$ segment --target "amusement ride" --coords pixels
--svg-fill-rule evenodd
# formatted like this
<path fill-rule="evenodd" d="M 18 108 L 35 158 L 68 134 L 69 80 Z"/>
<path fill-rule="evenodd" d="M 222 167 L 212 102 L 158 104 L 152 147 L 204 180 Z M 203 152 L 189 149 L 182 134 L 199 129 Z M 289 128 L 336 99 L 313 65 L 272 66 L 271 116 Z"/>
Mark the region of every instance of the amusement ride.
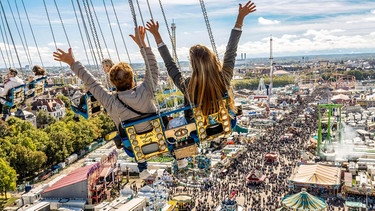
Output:
<path fill-rule="evenodd" d="M 162 110 L 154 93 L 154 100 L 159 108 L 156 113 L 147 114 L 141 113 L 139 118 L 122 122 L 121 125 L 123 136 L 121 143 L 117 143 L 118 148 L 128 147 L 133 150 L 135 159 L 145 161 L 157 156 L 171 156 L 175 159 L 173 167 L 173 172 L 180 181 L 186 185 L 198 187 L 208 185 L 211 173 L 211 160 L 205 156 L 206 148 L 212 140 L 219 140 L 230 135 L 235 124 L 236 115 L 229 109 L 227 96 L 220 103 L 220 108 L 218 112 L 205 115 L 201 112 L 201 107 L 195 105 L 189 100 L 189 105 L 174 105 L 172 109 L 167 107 Z M 100 67 L 99 63 L 104 57 L 102 46 L 102 40 L 109 56 L 108 47 L 94 7 L 92 1 L 84 0 L 75 2 L 71 2 L 89 67 L 93 61 L 95 67 Z M 5 104 L 12 108 L 19 108 L 26 99 L 39 97 L 45 92 L 47 85 L 47 77 L 42 77 L 31 82 L 11 89 L 5 99 Z M 88 119 L 106 111 L 90 92 L 85 94 L 76 98 L 71 98 L 71 107 L 75 114 Z M 179 66 L 176 50 L 175 24 L 172 24 L 172 34 L 170 32 L 162 2 L 159 0 L 161 11 L 164 18 L 172 45 L 173 54 L 176 62 Z M 199 0 L 213 52 L 218 56 L 204 1 Z M 171 122 L 175 119 L 182 118 L 186 110 L 192 110 L 194 114 L 194 122 L 189 123 L 185 122 L 175 127 L 168 125 L 167 119 Z M 143 15 L 138 0 L 135 5 L 129 0 L 129 4 L 134 24 L 137 28 L 139 16 L 144 26 Z M 134 126 L 147 121 L 153 126 L 151 131 L 143 133 L 138 133 Z M 69 48 L 71 45 L 56 0 L 53 1 Z M 117 15 L 116 8 L 111 0 L 112 8 L 121 33 L 121 37 L 128 57 L 129 63 L 132 64 L 130 58 Z M 54 31 L 45 0 L 43 0 L 44 6 L 55 47 L 57 47 Z M 120 60 L 118 49 L 111 24 L 109 24 L 110 30 L 118 58 Z M 36 47 L 37 43 L 27 13 L 23 0 L 22 1 Z M 147 1 L 148 10 L 152 19 L 151 4 Z M 16 48 L 15 50 L 20 68 L 23 69 Z M 113 91 L 105 76 L 107 90 Z M 108 22 L 110 23 L 106 4 L 103 0 Z M 146 61 L 146 71 L 150 71 L 149 65 Z M 12 37 L 11 31 L 8 25 L 8 35 Z M 137 6 L 139 13 L 137 18 L 135 6 Z M 233 201 L 235 194 L 227 200 Z M 0 2 L 3 12 L 5 11 L 1 2 Z M 31 63 L 30 55 L 28 55 L 30 65 Z M 175 95 L 172 99 L 179 99 Z M 5 23 L 8 23 L 4 14 Z M 11 49 L 6 49 L 7 54 Z M 12 64 L 9 59 L 9 67 Z M 4 38 L 3 29 L 1 32 Z M 38 53 L 40 58 L 40 53 L 38 48 Z M 172 91 L 176 87 L 171 87 Z M 156 84 L 153 84 L 155 90 Z"/>

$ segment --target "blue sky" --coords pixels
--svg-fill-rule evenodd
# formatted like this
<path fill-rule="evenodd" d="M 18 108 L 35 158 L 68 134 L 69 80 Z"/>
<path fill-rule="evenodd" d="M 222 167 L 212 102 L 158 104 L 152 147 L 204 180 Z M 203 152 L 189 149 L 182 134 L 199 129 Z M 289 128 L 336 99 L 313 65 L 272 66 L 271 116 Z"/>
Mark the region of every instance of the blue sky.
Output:
<path fill-rule="evenodd" d="M 278 0 L 261 0 L 253 2 L 257 5 L 257 11 L 246 18 L 244 25 L 238 53 L 246 53 L 248 58 L 269 57 L 269 38 L 272 33 L 274 50 L 274 57 L 294 55 L 350 53 L 373 53 L 375 49 L 375 1 L 371 0 Z M 56 2 L 70 42 L 77 60 L 87 63 L 87 59 L 72 5 L 71 0 L 45 0 L 50 18 L 56 42 L 54 42 L 44 6 L 43 0 L 23 0 L 26 8 L 44 66 L 60 65 L 52 59 L 52 53 L 55 49 L 55 44 L 62 49 L 68 49 L 68 42 L 55 6 Z M 211 46 L 206 27 L 198 0 L 161 0 L 169 26 L 174 21 L 177 27 L 177 51 L 179 60 L 187 60 L 188 48 L 197 43 Z M 3 0 L 2 3 L 9 26 L 22 66 L 29 64 L 28 59 L 33 64 L 41 64 L 21 0 Z M 102 48 L 107 44 L 107 48 L 102 50 L 104 57 L 111 57 L 115 62 L 119 61 L 117 54 L 118 50 L 121 61 L 129 61 L 113 10 L 111 0 L 105 0 L 110 22 L 107 18 L 103 0 L 88 0 L 93 4 L 103 35 L 100 31 L 95 19 L 97 32 Z M 234 24 L 236 17 L 239 3 L 246 3 L 245 1 L 231 0 L 206 0 L 205 4 L 219 55 L 222 58 L 230 31 Z M 134 32 L 134 25 L 128 2 L 124 0 L 112 0 L 132 63 L 143 61 L 138 48 L 128 35 Z M 2 10 L 0 10 L 2 18 L 0 24 L 2 32 L 0 39 L 1 51 L 8 66 L 14 66 L 19 67 L 11 39 L 6 40 L 5 35 L 8 31 Z M 163 18 L 158 0 L 148 0 L 152 11 L 152 15 L 160 24 L 160 31 L 166 44 L 171 47 L 165 22 Z M 144 20 L 151 19 L 146 0 L 138 0 Z M 149 36 L 151 46 L 161 62 L 153 38 Z M 141 24 L 140 15 L 135 0 L 134 1 L 138 23 Z M 11 8 L 21 34 L 22 43 L 11 12 Z M 13 62 L 9 62 L 9 51 L 5 49 L 11 49 L 13 56 Z M 25 54 L 26 42 L 30 53 L 29 59 Z M 73 0 L 76 10 L 79 16 L 77 1 Z M 112 38 L 109 25 L 111 24 L 115 39 Z M 89 49 L 85 34 L 84 36 L 85 47 Z M 5 63 L 0 58 L 0 67 L 5 67 Z M 82 21 L 79 19 L 83 33 Z M 119 49 L 116 51 L 114 41 Z M 20 25 L 22 21 L 23 31 Z M 89 60 L 93 63 L 90 55 Z"/>

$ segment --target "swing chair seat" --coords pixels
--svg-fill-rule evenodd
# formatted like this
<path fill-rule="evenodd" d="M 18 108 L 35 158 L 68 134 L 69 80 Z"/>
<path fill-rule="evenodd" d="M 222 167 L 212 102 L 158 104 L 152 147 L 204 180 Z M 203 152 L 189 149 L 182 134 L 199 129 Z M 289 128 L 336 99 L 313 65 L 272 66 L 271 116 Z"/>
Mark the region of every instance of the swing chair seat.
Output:
<path fill-rule="evenodd" d="M 135 158 L 139 161 L 144 161 L 156 156 L 164 155 L 169 153 L 166 140 L 163 131 L 163 126 L 162 121 L 159 115 L 155 114 L 145 116 L 141 116 L 139 120 L 135 120 L 131 122 L 127 121 L 122 122 L 121 126 L 125 131 L 128 138 L 128 142 L 126 141 L 124 145 L 130 144 L 134 154 Z M 145 121 L 149 121 L 152 126 L 152 130 L 141 133 L 137 133 L 137 132 L 134 126 Z"/>
<path fill-rule="evenodd" d="M 176 159 L 180 159 L 188 157 L 190 157 L 197 154 L 198 153 L 196 145 L 199 141 L 197 137 L 193 139 L 192 132 L 196 132 L 196 127 L 195 123 L 189 123 L 191 124 L 182 125 L 176 128 L 170 129 L 165 131 L 165 137 L 169 140 L 173 142 L 175 144 L 169 144 L 169 146 L 174 155 L 175 155 Z"/>
<path fill-rule="evenodd" d="M 104 109 L 100 102 L 96 100 L 94 96 L 90 93 L 89 92 L 78 98 L 82 98 L 83 96 L 83 101 L 81 102 L 76 98 L 71 100 L 71 107 L 74 113 L 82 116 L 86 119 L 97 116 L 105 111 L 104 110 Z M 77 102 L 78 100 L 79 104 L 75 103 L 76 100 Z"/>
<path fill-rule="evenodd" d="M 43 94 L 45 90 L 47 77 L 45 76 L 43 77 L 42 77 L 32 81 L 26 85 L 26 90 L 25 92 L 26 98 L 34 97 L 39 96 Z"/>
<path fill-rule="evenodd" d="M 220 102 L 219 112 L 207 115 L 203 115 L 200 108 L 198 107 L 193 108 L 194 113 L 195 117 L 195 122 L 197 127 L 198 135 L 200 141 L 209 141 L 215 138 L 219 138 L 228 137 L 232 131 L 231 124 L 231 117 L 229 113 L 229 109 L 227 107 L 227 103 L 226 98 Z"/>
<path fill-rule="evenodd" d="M 4 104 L 10 107 L 15 107 L 21 105 L 25 100 L 25 93 L 26 85 L 24 84 L 10 89 L 8 93 L 8 94 L 4 100 L 5 100 Z"/>
<path fill-rule="evenodd" d="M 166 138 L 168 141 L 168 145 L 169 149 L 176 158 L 176 159 L 180 159 L 193 156 L 198 153 L 196 144 L 199 144 L 199 140 L 196 134 L 196 125 L 194 122 L 188 123 L 185 121 L 178 121 L 183 124 L 170 129 L 166 129 L 164 133 Z M 178 109 L 171 111 L 162 113 L 163 116 L 176 116 L 176 114 L 191 108 L 190 106 L 185 106 Z M 168 122 L 171 123 L 172 121 Z"/>

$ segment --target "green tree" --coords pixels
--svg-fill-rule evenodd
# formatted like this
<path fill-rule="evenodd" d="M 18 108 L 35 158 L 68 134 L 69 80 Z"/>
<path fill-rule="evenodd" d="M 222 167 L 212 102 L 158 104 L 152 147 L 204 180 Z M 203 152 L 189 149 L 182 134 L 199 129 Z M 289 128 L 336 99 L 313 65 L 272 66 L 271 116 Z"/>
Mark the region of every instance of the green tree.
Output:
<path fill-rule="evenodd" d="M 72 132 L 70 133 L 74 136 L 72 138 L 72 142 L 73 150 L 76 152 L 81 149 L 84 149 L 85 146 L 91 143 L 94 139 L 98 138 L 98 137 L 100 133 L 98 126 L 93 124 L 90 122 L 86 120 L 82 120 L 78 122 L 71 121 L 67 124 L 67 128 Z"/>
<path fill-rule="evenodd" d="M 13 144 L 10 142 L 9 137 L 10 136 L 8 136 L 4 138 L 0 138 L 0 157 L 7 161 L 7 162 L 11 161 L 9 159 L 9 155 L 12 151 L 13 147 Z"/>
<path fill-rule="evenodd" d="M 47 144 L 46 142 L 46 148 L 45 152 L 48 158 L 47 164 L 52 164 L 57 163 L 62 161 L 72 153 L 74 152 L 72 136 L 73 138 L 74 136 L 72 133 L 68 128 L 65 122 L 61 121 L 60 121 L 48 126 L 45 130 L 49 137 L 49 140 Z"/>
<path fill-rule="evenodd" d="M 64 102 L 66 110 L 71 110 L 71 103 L 69 98 L 61 94 L 60 94 L 55 97 L 59 99 L 60 99 Z"/>
<path fill-rule="evenodd" d="M 15 136 L 16 136 L 23 133 L 23 132 L 28 130 L 35 129 L 33 125 L 28 121 L 25 121 L 21 119 L 14 117 L 12 117 L 7 120 L 9 130 L 10 130 L 14 137 Z"/>
<path fill-rule="evenodd" d="M 351 70 L 346 72 L 347 75 L 351 75 L 355 76 L 356 80 L 363 80 L 363 71 L 355 70 Z"/>
<path fill-rule="evenodd" d="M 100 136 L 103 137 L 107 134 L 113 131 L 116 131 L 117 129 L 112 119 L 106 114 L 101 114 L 97 116 L 97 117 L 89 119 L 89 121 L 96 125 L 101 129 L 100 132 Z"/>
<path fill-rule="evenodd" d="M 35 129 L 33 130 L 29 130 L 24 132 L 23 135 L 24 137 L 28 137 L 32 140 L 36 147 L 37 152 L 38 151 L 43 151 L 43 153 L 46 149 L 46 145 L 49 141 L 49 137 L 47 133 L 44 131 L 40 129 Z"/>
<path fill-rule="evenodd" d="M 1 158 L 0 159 L 0 193 L 5 194 L 6 200 L 7 198 L 7 192 L 16 190 L 16 185 L 17 177 L 16 172 L 6 161 Z"/>
<path fill-rule="evenodd" d="M 43 110 L 39 110 L 37 113 L 36 118 L 37 123 L 37 127 L 39 128 L 43 126 L 52 124 L 56 122 L 57 121 L 56 118 L 55 118 L 47 113 L 47 112 Z"/>
<path fill-rule="evenodd" d="M 2 120 L 0 120 L 0 138 L 4 138 L 6 136 L 11 136 L 12 134 L 10 130 L 9 131 L 9 127 L 7 123 L 8 122 L 6 122 Z"/>
<path fill-rule="evenodd" d="M 38 151 L 34 151 L 31 149 L 21 145 L 22 144 L 16 144 L 18 145 L 13 145 L 13 149 L 9 155 L 9 161 L 10 165 L 14 168 L 19 175 L 20 178 L 24 178 L 31 175 L 35 172 L 36 172 L 40 171 L 47 159 L 46 155 L 42 152 Z"/>

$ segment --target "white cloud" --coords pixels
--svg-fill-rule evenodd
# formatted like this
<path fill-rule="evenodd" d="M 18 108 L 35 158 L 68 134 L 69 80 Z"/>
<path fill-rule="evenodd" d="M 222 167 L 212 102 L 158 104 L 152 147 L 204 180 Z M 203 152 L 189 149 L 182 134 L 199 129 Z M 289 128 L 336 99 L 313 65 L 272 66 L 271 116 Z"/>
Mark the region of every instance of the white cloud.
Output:
<path fill-rule="evenodd" d="M 351 36 L 331 33 L 336 30 L 329 31 L 325 30 L 319 31 L 314 31 L 310 30 L 303 34 L 308 36 L 287 35 L 277 36 L 273 36 L 273 51 L 275 57 L 279 56 L 290 55 L 307 54 L 310 52 L 327 52 L 332 51 L 337 52 L 341 50 L 349 52 L 353 50 L 359 52 L 364 49 L 371 49 L 374 47 L 368 44 L 375 42 L 375 31 L 366 35 L 355 35 Z M 238 52 L 245 52 L 249 55 L 257 57 L 263 57 L 269 55 L 269 37 L 265 37 L 259 41 L 247 42 L 240 46 L 239 47 Z M 329 36 L 322 36 L 329 34 Z"/>
<path fill-rule="evenodd" d="M 286 34 L 282 35 L 281 39 L 294 39 L 300 37 L 297 35 Z"/>
<path fill-rule="evenodd" d="M 271 25 L 278 24 L 281 22 L 277 20 L 272 20 L 266 19 L 262 17 L 259 17 L 258 19 L 258 23 L 262 25 Z"/>
<path fill-rule="evenodd" d="M 362 49 L 375 51 L 374 45 L 375 41 L 375 1 L 361 0 L 356 1 L 344 0 L 283 0 L 281 5 L 279 0 L 264 0 L 255 2 L 258 10 L 245 19 L 238 53 L 247 53 L 256 57 L 269 55 L 269 35 L 272 34 L 274 41 L 274 50 L 275 56 L 282 55 L 294 55 L 302 53 L 315 51 L 348 52 L 355 51 L 360 53 Z M 163 0 L 164 11 L 170 28 L 173 19 L 177 25 L 177 51 L 180 61 L 187 59 L 189 46 L 199 43 L 212 47 L 210 42 L 200 6 L 199 1 L 193 0 L 178 1 L 174 0 Z M 246 3 L 238 0 L 208 0 L 205 4 L 216 45 L 221 59 L 225 49 L 230 31 L 234 24 L 238 10 L 238 3 Z M 33 5 L 33 1 L 26 1 L 31 24 L 36 35 L 36 41 L 40 50 L 45 64 L 56 64 L 51 57 L 51 52 L 55 51 L 55 46 L 46 16 L 43 5 Z M 120 58 L 127 61 L 128 57 L 126 53 L 111 5 L 106 4 L 110 18 L 110 23 L 108 22 L 103 2 L 99 2 L 94 4 L 96 12 L 109 48 L 102 51 L 105 54 L 110 53 L 112 58 L 117 60 L 117 55 L 114 45 L 114 41 L 118 46 Z M 124 1 L 115 1 L 115 7 L 119 21 L 132 62 L 143 62 L 138 47 L 127 35 L 134 32 L 134 25 L 128 3 Z M 64 24 L 77 59 L 85 61 L 86 57 L 73 10 L 70 3 L 65 4 L 61 2 L 59 6 Z M 68 45 L 58 15 L 51 11 L 50 16 L 58 47 L 67 49 Z M 150 1 L 152 11 L 154 19 L 159 21 L 161 33 L 165 43 L 170 47 L 170 41 L 158 1 Z M 27 23 L 25 22 L 24 26 L 29 48 L 34 48 L 31 54 L 33 62 L 38 62 L 39 58 Z M 140 7 L 143 13 L 144 20 L 151 19 L 146 1 L 140 1 Z M 86 47 L 89 48 L 86 35 L 78 12 L 78 16 Z M 12 28 L 17 46 L 21 46 L 16 31 Z M 108 25 L 112 23 L 115 40 L 112 39 Z M 24 53 L 22 47 L 17 47 L 20 57 L 24 59 Z M 103 49 L 104 43 L 98 28 L 96 29 Z M 155 44 L 153 38 L 149 36 L 151 46 L 155 49 Z M 141 24 L 138 8 L 136 9 L 138 24 Z M 154 53 L 160 61 L 156 48 Z M 89 31 L 89 37 L 93 34 Z"/>

